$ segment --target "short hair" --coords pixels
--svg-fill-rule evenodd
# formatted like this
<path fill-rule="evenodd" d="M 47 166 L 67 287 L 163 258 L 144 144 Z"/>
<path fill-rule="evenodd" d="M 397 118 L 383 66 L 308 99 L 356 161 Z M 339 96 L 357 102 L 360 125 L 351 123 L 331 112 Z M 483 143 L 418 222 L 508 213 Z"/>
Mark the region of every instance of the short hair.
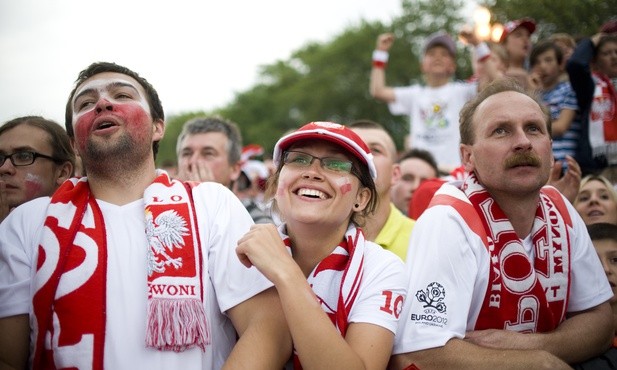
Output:
<path fill-rule="evenodd" d="M 543 103 L 538 94 L 529 92 L 513 79 L 508 77 L 495 80 L 483 89 L 471 100 L 464 105 L 460 112 L 460 126 L 459 126 L 461 141 L 462 144 L 473 145 L 475 137 L 473 123 L 473 118 L 478 106 L 488 98 L 499 93 L 511 91 L 519 93 L 529 97 L 535 101 L 543 113 L 547 127 L 549 137 L 551 134 L 551 120 L 549 111 Z"/>
<path fill-rule="evenodd" d="M 73 89 L 70 94 L 66 105 L 65 114 L 65 126 L 67 134 L 72 138 L 74 137 L 72 122 L 73 114 L 72 101 L 79 86 L 87 80 L 95 75 L 107 72 L 123 74 L 136 80 L 144 89 L 149 106 L 151 115 L 154 121 L 159 120 L 164 121 L 164 111 L 159 97 L 157 92 L 151 84 L 137 73 L 123 66 L 114 63 L 106 62 L 97 62 L 92 64 L 80 72 L 76 81 Z M 158 151 L 159 141 L 153 142 L 153 151 L 155 158 Z"/>
<path fill-rule="evenodd" d="M 0 126 L 0 136 L 7 131 L 14 128 L 22 125 L 26 125 L 38 128 L 44 131 L 48 134 L 48 142 L 52 148 L 52 153 L 51 155 L 57 164 L 63 164 L 67 162 L 71 163 L 73 170 L 70 175 L 73 176 L 76 164 L 76 157 L 68 135 L 61 125 L 52 120 L 46 119 L 40 116 L 21 116 L 13 119 Z"/>
<path fill-rule="evenodd" d="M 380 130 L 386 133 L 389 139 L 391 144 L 391 148 L 389 148 L 394 150 L 391 154 L 393 162 L 396 158 L 397 154 L 397 150 L 396 145 L 391 135 L 382 124 L 368 119 L 362 119 L 351 122 L 347 127 L 353 130 L 354 129 L 371 129 Z"/>
<path fill-rule="evenodd" d="M 617 34 L 606 34 L 602 36 L 601 36 L 596 47 L 594 49 L 594 60 L 597 55 L 599 51 L 605 44 L 610 43 L 617 43 Z"/>
<path fill-rule="evenodd" d="M 367 119 L 362 119 L 354 121 L 347 125 L 350 129 L 356 128 L 377 129 L 382 130 L 387 132 L 383 125 L 377 122 Z"/>
<path fill-rule="evenodd" d="M 180 154 L 182 142 L 188 136 L 202 133 L 219 132 L 225 135 L 228 139 L 227 150 L 229 163 L 233 165 L 241 161 L 242 147 L 243 146 L 241 133 L 236 123 L 218 116 L 211 117 L 196 117 L 186 122 L 183 126 L 182 130 L 177 139 L 176 152 L 178 156 Z"/>
<path fill-rule="evenodd" d="M 529 57 L 530 63 L 532 67 L 538 63 L 538 59 L 540 55 L 550 50 L 554 51 L 558 66 L 563 62 L 563 53 L 560 47 L 554 42 L 549 40 L 546 40 L 541 42 L 534 46 Z"/>
<path fill-rule="evenodd" d="M 573 36 L 567 33 L 555 33 L 551 35 L 550 35 L 548 39 L 549 40 L 555 42 L 555 43 L 560 42 L 571 48 L 575 48 L 576 46 L 576 41 Z"/>
<path fill-rule="evenodd" d="M 611 240 L 617 242 L 617 225 L 610 223 L 593 223 L 595 224 L 588 225 L 587 228 L 590 237 L 592 241 L 599 240 Z"/>
<path fill-rule="evenodd" d="M 439 176 L 439 171 L 437 163 L 433 155 L 428 151 L 424 149 L 416 148 L 412 148 L 401 154 L 397 161 L 399 164 L 408 159 L 416 158 L 421 160 L 427 163 L 435 172 L 436 176 Z"/>

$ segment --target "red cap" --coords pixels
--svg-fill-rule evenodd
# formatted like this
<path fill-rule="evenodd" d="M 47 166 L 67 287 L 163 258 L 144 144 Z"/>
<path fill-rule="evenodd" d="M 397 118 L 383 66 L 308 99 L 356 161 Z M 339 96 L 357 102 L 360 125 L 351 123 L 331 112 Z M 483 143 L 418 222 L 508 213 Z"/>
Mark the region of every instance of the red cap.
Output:
<path fill-rule="evenodd" d="M 523 18 L 516 20 L 507 22 L 504 26 L 503 32 L 501 35 L 499 43 L 503 43 L 506 40 L 507 36 L 515 30 L 520 27 L 526 28 L 531 35 L 535 30 L 536 28 L 536 24 L 534 20 L 530 18 Z"/>
<path fill-rule="evenodd" d="M 312 139 L 325 140 L 340 146 L 353 155 L 363 163 L 367 165 L 372 178 L 377 179 L 377 172 L 373 160 L 373 156 L 365 142 L 353 131 L 345 126 L 336 123 L 328 122 L 312 122 L 303 126 L 297 130 L 279 139 L 275 146 L 273 156 L 273 161 L 277 167 L 281 160 L 284 151 L 288 149 L 293 144 L 301 140 Z"/>
<path fill-rule="evenodd" d="M 611 19 L 602 25 L 599 31 L 599 32 L 604 33 L 610 34 L 617 33 L 617 19 Z"/>

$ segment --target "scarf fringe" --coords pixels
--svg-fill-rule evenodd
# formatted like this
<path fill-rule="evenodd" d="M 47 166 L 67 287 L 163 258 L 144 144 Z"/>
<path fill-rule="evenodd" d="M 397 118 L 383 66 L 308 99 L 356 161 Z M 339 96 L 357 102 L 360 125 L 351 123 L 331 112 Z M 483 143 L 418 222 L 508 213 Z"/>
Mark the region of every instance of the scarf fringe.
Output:
<path fill-rule="evenodd" d="M 172 299 L 154 298 L 150 300 L 148 307 L 148 320 L 146 334 L 146 345 L 160 350 L 170 350 L 178 352 L 197 346 L 205 352 L 206 345 L 210 344 L 210 337 L 204 309 L 202 302 L 196 299 L 182 300 Z"/>

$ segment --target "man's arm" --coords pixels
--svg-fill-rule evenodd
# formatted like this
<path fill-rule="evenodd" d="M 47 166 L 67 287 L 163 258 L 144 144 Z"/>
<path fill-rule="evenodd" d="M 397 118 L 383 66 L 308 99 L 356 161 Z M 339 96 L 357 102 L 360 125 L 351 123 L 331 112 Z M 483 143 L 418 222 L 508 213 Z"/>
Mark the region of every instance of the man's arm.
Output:
<path fill-rule="evenodd" d="M 612 322 L 612 313 L 609 303 L 605 302 L 593 308 L 573 314 L 563 322 L 554 331 L 547 333 L 541 333 L 525 334 L 516 332 L 500 330 L 486 330 L 471 332 L 466 335 L 465 340 L 480 346 L 494 349 L 541 350 L 548 352 L 569 363 L 576 363 L 584 361 L 605 351 L 609 348 L 612 340 L 613 327 Z"/>
<path fill-rule="evenodd" d="M 579 108 L 581 112 L 587 112 L 591 104 L 595 88 L 595 83 L 592 77 L 591 70 L 591 60 L 593 56 L 595 45 L 598 41 L 600 36 L 598 34 L 589 39 L 585 39 L 579 42 L 572 55 L 568 60 L 566 64 L 566 68 L 572 88 L 576 94 Z"/>
<path fill-rule="evenodd" d="M 370 76 L 370 80 L 369 91 L 372 97 L 387 103 L 393 102 L 395 98 L 394 90 L 390 87 L 386 86 L 386 79 L 385 70 L 387 62 L 377 63 L 374 61 Z M 376 51 L 387 54 L 394 41 L 394 35 L 390 33 L 386 33 L 378 36 L 376 48 Z"/>
<path fill-rule="evenodd" d="M 548 352 L 540 350 L 506 350 L 483 347 L 461 339 L 452 338 L 442 347 L 434 348 L 413 352 L 396 355 L 392 357 L 389 368 L 397 370 L 405 369 L 412 364 L 421 370 L 442 369 L 468 369 L 473 370 L 482 369 L 491 370 L 496 369 L 505 370 L 552 369 L 556 370 L 563 369 L 571 369 L 566 363 Z"/>
<path fill-rule="evenodd" d="M 563 108 L 560 113 L 558 118 L 552 122 L 551 130 L 553 138 L 563 136 L 569 129 L 573 120 L 574 120 L 576 114 L 576 110 L 571 109 L 567 108 Z"/>
<path fill-rule="evenodd" d="M 276 290 L 274 286 L 228 310 L 227 313 L 239 335 L 239 339 L 227 360 L 224 369 L 281 369 L 290 357 L 292 348 L 291 338 Z"/>
<path fill-rule="evenodd" d="M 29 353 L 29 336 L 30 332 L 29 323 L 29 319 L 27 314 L 23 314 L 9 317 L 0 318 L 0 370 L 23 369 L 27 368 Z"/>

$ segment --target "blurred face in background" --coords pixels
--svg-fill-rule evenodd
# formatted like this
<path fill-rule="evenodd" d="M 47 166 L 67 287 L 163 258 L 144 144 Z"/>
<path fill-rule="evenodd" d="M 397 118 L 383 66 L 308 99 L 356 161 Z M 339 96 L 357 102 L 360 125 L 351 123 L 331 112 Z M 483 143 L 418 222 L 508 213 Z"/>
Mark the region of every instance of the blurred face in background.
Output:
<path fill-rule="evenodd" d="M 612 190 L 607 188 L 603 182 L 599 180 L 591 180 L 582 186 L 574 203 L 576 209 L 580 214 L 586 225 L 603 222 L 608 223 L 617 224 L 617 201 Z"/>

